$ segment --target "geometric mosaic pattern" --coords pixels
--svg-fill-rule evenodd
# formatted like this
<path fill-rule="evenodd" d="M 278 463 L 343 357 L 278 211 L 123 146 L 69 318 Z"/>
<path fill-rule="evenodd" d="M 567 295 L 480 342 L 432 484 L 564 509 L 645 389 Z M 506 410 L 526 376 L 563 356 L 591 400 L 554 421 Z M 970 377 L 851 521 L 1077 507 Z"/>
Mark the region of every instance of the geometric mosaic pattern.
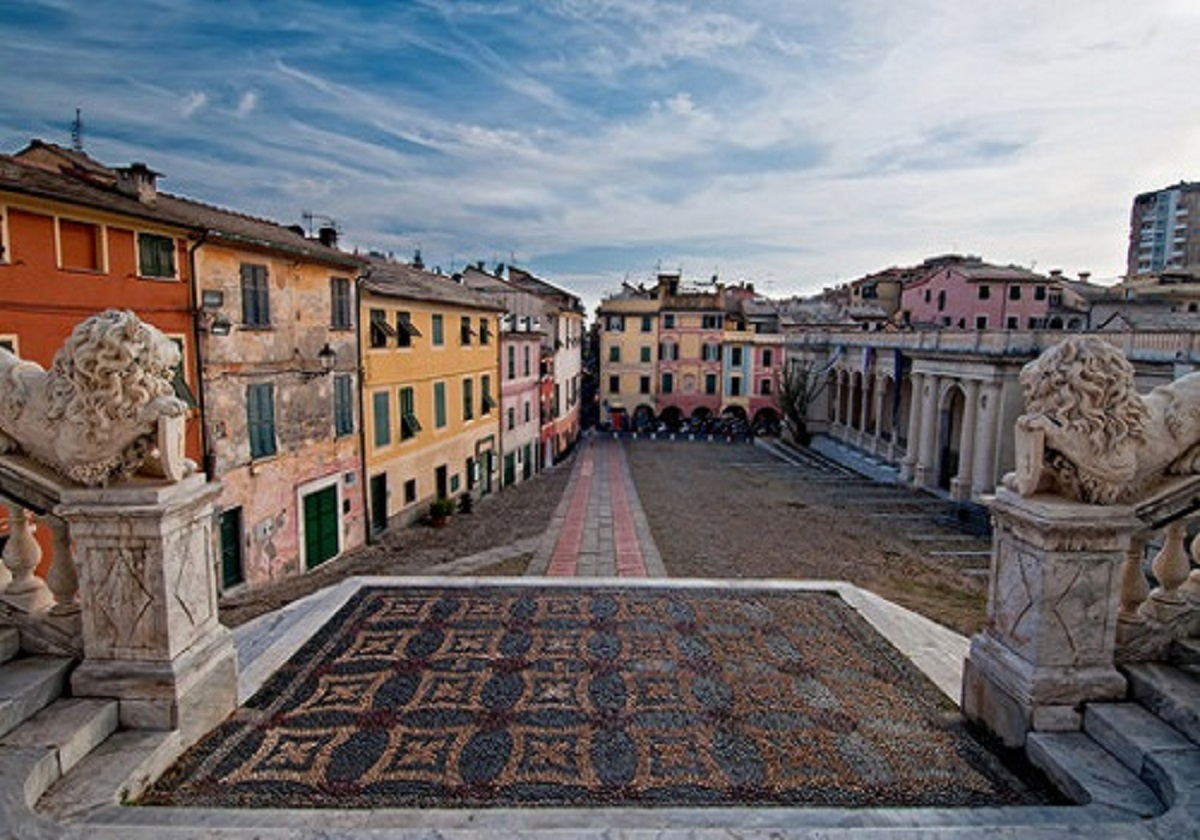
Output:
<path fill-rule="evenodd" d="M 1028 787 L 971 737 L 957 711 L 929 681 L 834 594 L 700 590 L 375 588 L 363 590 L 234 716 L 188 752 L 143 799 L 143 803 L 227 807 L 425 807 L 647 805 L 977 806 L 1045 803 L 1049 794 Z"/>

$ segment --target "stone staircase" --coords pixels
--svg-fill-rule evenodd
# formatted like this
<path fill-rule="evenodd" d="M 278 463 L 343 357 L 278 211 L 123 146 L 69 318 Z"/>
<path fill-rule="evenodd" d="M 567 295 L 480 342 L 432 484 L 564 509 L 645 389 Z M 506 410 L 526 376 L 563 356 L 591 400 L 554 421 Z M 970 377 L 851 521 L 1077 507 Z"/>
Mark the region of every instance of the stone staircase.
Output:
<path fill-rule="evenodd" d="M 1026 755 L 1068 798 L 1080 804 L 1101 803 L 1112 811 L 1140 819 L 1158 818 L 1157 830 L 1163 836 L 1200 837 L 1200 668 L 1186 661 L 1122 666 L 1129 685 L 1127 702 L 1087 704 L 1084 711 L 1082 732 L 1032 732 L 1027 739 Z"/>

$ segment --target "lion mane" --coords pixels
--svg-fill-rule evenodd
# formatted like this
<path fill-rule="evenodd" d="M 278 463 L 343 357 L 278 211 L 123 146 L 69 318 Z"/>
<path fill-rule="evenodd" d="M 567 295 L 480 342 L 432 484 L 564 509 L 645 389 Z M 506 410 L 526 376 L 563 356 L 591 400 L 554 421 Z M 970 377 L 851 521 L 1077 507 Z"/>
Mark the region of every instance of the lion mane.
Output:
<path fill-rule="evenodd" d="M 173 341 L 129 311 L 107 310 L 81 322 L 55 356 L 48 371 L 0 350 L 0 451 L 21 451 L 79 484 L 95 486 L 124 478 L 136 472 L 155 448 L 158 418 L 186 413 L 186 405 L 173 394 L 172 375 L 181 358 Z"/>
<path fill-rule="evenodd" d="M 1086 503 L 1107 504 L 1126 502 L 1144 491 L 1165 474 L 1196 471 L 1197 437 L 1200 430 L 1200 375 L 1192 374 L 1143 396 L 1137 393 L 1133 367 L 1118 348 L 1096 336 L 1071 336 L 1026 365 L 1020 375 L 1026 402 L 1025 412 L 1018 421 L 1018 434 L 1036 427 L 1046 433 L 1044 469 L 1060 494 Z"/>

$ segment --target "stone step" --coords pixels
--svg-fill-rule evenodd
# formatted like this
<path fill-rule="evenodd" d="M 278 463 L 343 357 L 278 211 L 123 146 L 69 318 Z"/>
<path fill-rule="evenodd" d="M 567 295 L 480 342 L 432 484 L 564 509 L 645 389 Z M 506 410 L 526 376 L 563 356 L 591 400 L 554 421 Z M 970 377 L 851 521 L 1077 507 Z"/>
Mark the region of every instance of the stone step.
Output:
<path fill-rule="evenodd" d="M 69 773 L 47 791 L 38 804 L 38 810 L 43 816 L 56 821 L 73 820 L 104 806 L 134 800 L 177 759 L 181 752 L 179 730 L 156 731 L 120 730 L 112 735 L 89 754 Z"/>
<path fill-rule="evenodd" d="M 80 699 L 62 699 L 50 705 L 4 736 L 0 736 L 0 746 L 25 747 L 33 748 L 40 747 L 52 749 L 57 757 L 59 776 L 64 775 L 116 731 L 118 724 L 118 703 L 114 700 Z"/>
<path fill-rule="evenodd" d="M 15 628 L 7 627 L 0 627 L 0 665 L 12 659 L 19 653 L 20 647 L 20 642 L 19 633 Z"/>
<path fill-rule="evenodd" d="M 1157 817 L 1165 811 L 1164 804 L 1155 793 L 1118 759 L 1090 737 L 1082 732 L 1032 732 L 1026 740 L 1026 754 L 1031 763 L 1043 771 L 1054 785 L 1067 797 L 1080 804 L 1096 805 L 1141 818 Z"/>
<path fill-rule="evenodd" d="M 1146 663 L 1126 666 L 1122 669 L 1128 678 L 1130 695 L 1155 715 L 1173 727 L 1196 744 L 1200 744 L 1200 680 L 1191 668 L 1179 668 L 1160 663 Z"/>
<path fill-rule="evenodd" d="M 1170 658 L 1173 663 L 1182 666 L 1200 666 L 1200 639 L 1173 640 L 1170 652 Z"/>
<path fill-rule="evenodd" d="M 1084 731 L 1111 753 L 1151 788 L 1162 802 L 1168 806 L 1174 806 L 1178 797 L 1177 780 L 1170 779 L 1175 768 L 1186 763 L 1194 768 L 1200 760 L 1200 748 L 1176 730 L 1136 703 L 1113 703 L 1109 704 L 1088 704 L 1084 717 Z"/>
<path fill-rule="evenodd" d="M 73 661 L 68 658 L 35 656 L 13 659 L 0 666 L 0 736 L 8 733 L 61 696 Z"/>

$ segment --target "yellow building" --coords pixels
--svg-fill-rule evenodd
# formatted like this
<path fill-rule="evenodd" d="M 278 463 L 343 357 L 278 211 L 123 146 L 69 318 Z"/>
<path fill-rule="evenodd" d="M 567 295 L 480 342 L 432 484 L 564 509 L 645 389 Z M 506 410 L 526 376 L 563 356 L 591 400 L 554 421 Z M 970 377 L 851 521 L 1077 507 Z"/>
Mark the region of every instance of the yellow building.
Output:
<path fill-rule="evenodd" d="M 372 533 L 378 533 L 393 523 L 408 523 L 427 511 L 428 503 L 439 498 L 456 498 L 466 493 L 485 495 L 499 488 L 500 436 L 499 318 L 504 309 L 449 278 L 396 262 L 371 260 L 360 286 L 360 343 L 363 372 L 364 449 Z"/>
<path fill-rule="evenodd" d="M 600 338 L 600 367 L 602 374 L 598 391 L 603 406 L 602 417 L 611 421 L 616 428 L 627 428 L 641 414 L 652 419 L 658 412 L 656 396 L 660 390 L 657 380 L 659 349 L 658 299 L 634 293 L 606 299 L 598 310 L 601 325 Z"/>

